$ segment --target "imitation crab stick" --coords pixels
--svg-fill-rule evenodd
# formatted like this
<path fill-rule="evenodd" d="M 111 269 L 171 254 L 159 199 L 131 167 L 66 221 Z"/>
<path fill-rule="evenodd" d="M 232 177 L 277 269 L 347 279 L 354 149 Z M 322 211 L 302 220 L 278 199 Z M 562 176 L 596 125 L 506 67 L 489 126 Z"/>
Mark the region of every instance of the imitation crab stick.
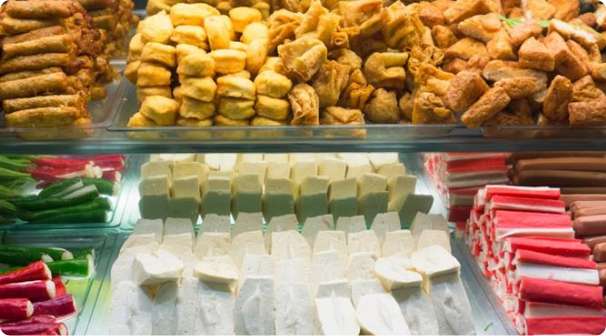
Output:
<path fill-rule="evenodd" d="M 606 327 L 606 317 L 587 317 L 583 316 L 579 317 L 573 316 L 560 316 L 556 317 L 550 317 L 528 318 L 525 321 L 525 333 L 529 335 L 562 334 L 592 334 L 597 335 L 602 333 Z"/>
<path fill-rule="evenodd" d="M 25 323 L 9 325 L 9 326 L 0 325 L 0 329 L 7 335 L 68 335 L 66 326 L 62 323 L 51 323 L 29 322 L 23 322 Z"/>
<path fill-rule="evenodd" d="M 28 299 L 20 298 L 10 298 L 8 299 L 0 299 L 0 320 L 6 320 L 10 321 L 17 320 L 23 320 L 33 316 L 34 308 L 32 304 Z"/>
<path fill-rule="evenodd" d="M 511 237 L 506 239 L 504 246 L 504 249 L 508 252 L 514 253 L 519 249 L 529 250 L 544 253 L 555 255 L 559 255 L 571 257 L 588 257 L 592 252 L 590 247 L 589 247 L 581 241 L 576 239 L 565 239 L 541 237 Z"/>
<path fill-rule="evenodd" d="M 495 195 L 488 203 L 488 209 L 493 210 L 509 210 L 530 211 L 537 212 L 560 213 L 565 213 L 565 205 L 563 201 L 559 200 L 524 197 L 519 197 L 499 195 Z"/>
<path fill-rule="evenodd" d="M 522 277 L 520 284 L 520 296 L 521 300 L 549 303 L 574 305 L 587 307 L 597 309 L 601 309 L 603 301 L 602 291 L 602 287 L 595 286 L 569 283 L 551 280 Z"/>
<path fill-rule="evenodd" d="M 61 276 L 56 276 L 51 280 L 54 282 L 55 286 L 56 297 L 60 297 L 67 294 L 67 291 L 62 279 Z"/>
<path fill-rule="evenodd" d="M 34 302 L 45 301 L 54 298 L 56 294 L 56 289 L 53 281 L 36 280 L 36 281 L 19 282 L 0 285 L 0 298 L 26 298 Z"/>
<path fill-rule="evenodd" d="M 72 295 L 64 295 L 50 300 L 39 302 L 34 303 L 34 316 L 43 315 L 50 315 L 55 316 L 59 320 L 63 320 L 68 318 L 72 316 L 76 313 L 76 306 Z"/>
<path fill-rule="evenodd" d="M 11 283 L 15 283 L 38 280 L 51 280 L 51 272 L 48 266 L 42 261 L 37 261 L 25 267 L 18 269 L 6 274 L 0 276 L 0 285 L 5 284 Z"/>

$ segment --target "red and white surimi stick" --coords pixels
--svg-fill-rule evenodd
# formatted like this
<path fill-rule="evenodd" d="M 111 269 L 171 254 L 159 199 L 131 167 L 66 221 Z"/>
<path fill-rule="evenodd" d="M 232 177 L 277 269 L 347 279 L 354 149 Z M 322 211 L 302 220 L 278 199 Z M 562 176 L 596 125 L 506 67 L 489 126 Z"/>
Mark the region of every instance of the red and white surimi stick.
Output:
<path fill-rule="evenodd" d="M 494 195 L 498 195 L 518 197 L 540 198 L 545 199 L 560 199 L 560 191 L 558 188 L 540 187 L 523 187 L 517 186 L 495 185 L 487 185 L 485 189 L 485 197 L 486 201 L 491 200 Z"/>
<path fill-rule="evenodd" d="M 74 315 L 77 311 L 75 303 L 72 295 L 62 295 L 64 296 L 53 298 L 55 299 L 39 302 L 34 303 L 34 316 L 43 315 L 50 315 L 54 316 L 59 320 L 63 320 L 68 318 Z"/>
<path fill-rule="evenodd" d="M 33 316 L 30 318 L 24 320 L 12 322 L 6 322 L 0 323 L 0 327 L 9 326 L 13 326 L 20 325 L 28 323 L 56 323 L 58 322 L 56 318 L 54 316 L 50 315 L 40 315 L 38 316 Z"/>
<path fill-rule="evenodd" d="M 602 287 L 596 286 L 568 283 L 559 281 L 522 277 L 520 282 L 519 295 L 520 299 L 528 301 L 559 304 L 564 304 L 580 306 L 597 309 L 601 309 L 603 301 L 602 291 Z"/>
<path fill-rule="evenodd" d="M 56 293 L 55 284 L 51 281 L 36 280 L 34 281 L 23 282 L 0 285 L 0 298 L 26 298 L 34 302 L 50 300 L 55 297 Z"/>
<path fill-rule="evenodd" d="M 568 316 L 559 316 L 555 317 L 547 317 L 525 318 L 525 327 L 524 334 L 533 335 L 558 334 L 578 335 L 581 334 L 597 335 L 602 334 L 606 326 L 606 317 Z"/>
<path fill-rule="evenodd" d="M 5 334 L 10 335 L 68 335 L 66 326 L 62 323 L 47 323 L 27 322 L 24 323 L 18 324 L 10 326 L 0 326 L 0 328 Z"/>
<path fill-rule="evenodd" d="M 569 257 L 548 254 L 532 251 L 517 249 L 513 263 L 517 267 L 513 273 L 515 281 L 525 277 L 554 280 L 591 285 L 599 285 L 599 275 L 596 263 L 588 259 L 583 258 Z"/>
<path fill-rule="evenodd" d="M 560 255 L 572 257 L 589 257 L 592 251 L 587 245 L 576 239 L 565 239 L 542 237 L 511 237 L 506 239 L 504 246 L 504 248 L 507 252 L 514 253 L 519 249 L 523 249 L 555 255 Z"/>
<path fill-rule="evenodd" d="M 32 304 L 28 299 L 20 298 L 9 298 L 7 299 L 0 299 L 0 320 L 12 321 L 15 320 L 23 320 L 33 316 L 34 308 Z"/>
<path fill-rule="evenodd" d="M 492 210 L 512 210 L 527 211 L 553 213 L 565 213 L 565 206 L 564 202 L 560 200 L 544 199 L 537 198 L 519 197 L 499 195 L 495 195 L 488 203 L 487 209 Z"/>
<path fill-rule="evenodd" d="M 500 171 L 506 171 L 507 169 L 505 158 L 501 157 L 491 157 L 487 158 L 473 160 L 464 160 L 454 161 L 448 162 L 446 168 L 447 172 L 452 173 L 464 173 L 477 172 Z"/>
<path fill-rule="evenodd" d="M 4 284 L 20 282 L 39 280 L 51 280 L 51 272 L 47 265 L 42 261 L 37 261 L 17 270 L 11 272 L 0 276 L 0 285 Z"/>
<path fill-rule="evenodd" d="M 495 236 L 498 241 L 510 236 L 542 236 L 564 238 L 570 238 L 574 237 L 574 231 L 572 227 L 572 222 L 569 216 L 564 214 L 536 213 L 532 213 L 516 211 L 502 210 L 495 210 L 494 215 L 493 224 L 495 228 Z"/>
<path fill-rule="evenodd" d="M 589 317 L 606 317 L 606 310 L 602 309 L 594 309 L 583 307 L 567 305 L 554 304 L 534 302 L 526 302 L 522 301 L 521 309 L 516 313 L 523 314 L 526 318 L 541 317 L 552 317 L 569 316 L 582 317 L 580 316 Z"/>
<path fill-rule="evenodd" d="M 55 295 L 57 298 L 63 296 L 67 294 L 67 291 L 61 277 L 60 276 L 56 276 L 51 280 L 54 282 L 55 286 Z"/>

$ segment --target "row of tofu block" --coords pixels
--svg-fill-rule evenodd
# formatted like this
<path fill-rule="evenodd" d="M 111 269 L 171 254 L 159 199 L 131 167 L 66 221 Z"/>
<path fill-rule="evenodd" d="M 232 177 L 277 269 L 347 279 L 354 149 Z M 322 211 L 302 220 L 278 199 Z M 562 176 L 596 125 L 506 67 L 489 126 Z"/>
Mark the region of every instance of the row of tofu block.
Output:
<path fill-rule="evenodd" d="M 295 213 L 301 224 L 306 218 L 331 213 L 335 219 L 344 216 L 363 215 L 370 224 L 377 214 L 388 211 L 397 211 L 405 225 L 409 226 L 417 211 L 428 213 L 433 202 L 432 195 L 415 195 L 416 177 L 406 173 L 406 167 L 398 161 L 397 153 L 336 153 L 319 154 L 205 154 L 155 155 L 141 167 L 141 181 L 139 187 L 141 197 L 139 205 L 142 217 L 151 219 L 172 217 L 189 218 L 195 223 L 200 215 L 214 214 L 238 216 L 240 212 L 262 212 L 267 223 L 272 217 Z"/>
<path fill-rule="evenodd" d="M 347 335 L 370 334 L 475 334 L 468 299 L 459 277 L 460 264 L 443 246 L 430 244 L 423 246 L 418 242 L 426 232 L 440 232 L 448 236 L 438 218 L 420 215 L 415 221 L 414 232 L 401 230 L 398 222 L 380 235 L 377 231 L 364 229 L 356 232 L 334 231 L 319 231 L 311 242 L 295 230 L 274 231 L 265 235 L 260 231 L 248 231 L 236 234 L 225 232 L 227 223 L 219 224 L 218 215 L 213 231 L 202 231 L 195 237 L 190 223 L 184 219 L 142 220 L 125 243 L 112 269 L 112 319 L 111 334 L 339 334 Z M 398 247 L 386 252 L 386 245 L 391 240 Z M 332 216 L 323 216 L 315 220 L 332 221 Z M 397 220 L 398 214 L 384 214 Z"/>
<path fill-rule="evenodd" d="M 490 279 L 491 284 L 509 316 L 520 334 L 601 334 L 606 327 L 606 311 L 603 307 L 603 294 L 596 263 L 591 258 L 591 249 L 582 240 L 576 239 L 572 221 L 560 196 L 560 189 L 488 185 L 479 191 L 475 198 L 474 207 L 468 224 L 466 239 L 485 276 Z"/>

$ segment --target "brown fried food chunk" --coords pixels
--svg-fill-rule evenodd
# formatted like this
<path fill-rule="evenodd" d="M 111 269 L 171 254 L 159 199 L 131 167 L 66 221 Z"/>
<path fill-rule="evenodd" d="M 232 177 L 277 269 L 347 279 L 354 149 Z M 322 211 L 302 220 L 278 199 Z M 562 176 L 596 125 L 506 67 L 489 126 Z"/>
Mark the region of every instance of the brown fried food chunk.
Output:
<path fill-rule="evenodd" d="M 323 64 L 312 84 L 312 85 L 319 97 L 320 108 L 336 105 L 343 89 L 344 89 L 347 84 L 349 79 L 350 67 L 347 65 L 343 65 L 335 61 L 328 61 Z"/>
<path fill-rule="evenodd" d="M 437 47 L 445 49 L 457 42 L 457 38 L 450 28 L 445 26 L 437 25 L 432 27 L 432 36 L 435 43 Z"/>
<path fill-rule="evenodd" d="M 401 96 L 398 102 L 398 106 L 400 110 L 400 114 L 403 119 L 408 121 L 412 121 L 413 115 L 413 106 L 414 100 L 413 102 L 414 96 L 410 93 L 405 93 L 405 94 Z"/>
<path fill-rule="evenodd" d="M 499 60 L 493 60 L 486 65 L 482 71 L 482 75 L 486 80 L 495 82 L 505 78 L 528 77 L 532 77 L 541 82 L 547 83 L 547 74 L 541 71 L 523 68 L 516 62 L 503 61 Z"/>
<path fill-rule="evenodd" d="M 423 39 L 427 28 L 423 24 L 421 20 L 416 13 L 412 12 L 402 3 L 397 1 L 385 9 L 384 14 L 382 32 L 383 39 L 387 45 L 391 48 L 403 50 L 412 48 L 423 43 Z M 365 44 L 374 40 L 374 39 L 368 40 L 361 40 L 360 43 Z"/>
<path fill-rule="evenodd" d="M 555 62 L 555 67 L 556 71 L 574 81 L 586 75 L 588 70 L 583 62 L 569 49 L 568 45 L 560 35 L 556 32 L 551 32 L 543 41 L 548 49 L 551 51 L 554 56 Z"/>
<path fill-rule="evenodd" d="M 456 58 L 449 61 L 445 64 L 444 63 L 443 68 L 444 70 L 454 74 L 458 74 L 458 73 L 467 69 L 467 61 L 463 60 L 459 58 Z"/>
<path fill-rule="evenodd" d="M 278 46 L 278 53 L 290 76 L 301 81 L 307 81 L 313 77 L 327 58 L 327 48 L 321 41 L 313 38 L 304 37 L 282 45 Z"/>
<path fill-rule="evenodd" d="M 67 53 L 43 53 L 45 54 L 40 54 L 16 57 L 9 60 L 5 61 L 0 64 L 0 73 L 5 74 L 3 73 L 33 70 L 38 70 L 50 67 L 59 67 L 68 65 L 75 60 L 73 56 Z"/>
<path fill-rule="evenodd" d="M 339 11 L 343 18 L 342 24 L 346 31 L 351 32 L 350 37 L 354 36 L 368 37 L 381 30 L 383 23 L 383 0 L 355 0 L 353 1 L 340 1 L 338 5 Z"/>
<path fill-rule="evenodd" d="M 454 111 L 459 113 L 463 112 L 485 93 L 489 88 L 488 86 L 482 78 L 477 72 L 465 71 L 461 71 L 452 79 L 445 97 L 448 106 Z"/>
<path fill-rule="evenodd" d="M 483 15 L 477 15 L 464 20 L 457 25 L 458 31 L 465 36 L 485 42 L 485 43 L 491 40 L 502 28 L 502 24 L 498 14 L 496 12 Z"/>
<path fill-rule="evenodd" d="M 606 96 L 603 91 L 598 88 L 593 80 L 591 76 L 588 75 L 574 82 L 573 87 L 573 91 L 572 102 L 587 101 L 601 98 Z"/>
<path fill-rule="evenodd" d="M 363 124 L 365 123 L 364 118 L 362 111 L 355 109 L 349 109 L 335 106 L 331 106 L 326 108 L 321 119 L 321 124 L 326 125 L 344 125 Z"/>
<path fill-rule="evenodd" d="M 455 123 L 455 118 L 453 112 L 446 107 L 442 99 L 432 92 L 421 91 L 417 91 L 413 99 L 412 119 L 411 120 L 413 124 L 445 123 Z"/>
<path fill-rule="evenodd" d="M 352 69 L 360 69 L 362 66 L 362 60 L 354 51 L 344 48 L 332 50 L 329 53 L 329 58 L 335 60 L 339 63 L 344 65 L 348 65 Z"/>
<path fill-rule="evenodd" d="M 529 20 L 517 25 L 513 27 L 507 26 L 510 38 L 510 41 L 514 48 L 518 47 L 528 39 L 532 37 L 540 35 L 542 31 L 542 29 L 535 21 Z"/>
<path fill-rule="evenodd" d="M 420 19 L 424 25 L 430 28 L 437 25 L 444 25 L 446 20 L 441 10 L 437 6 L 430 2 L 424 1 L 419 3 L 418 1 L 416 10 Z"/>
<path fill-rule="evenodd" d="M 556 18 L 564 21 L 568 21 L 578 16 L 579 16 L 580 6 L 580 2 L 572 0 L 550 0 L 550 2 L 556 9 L 554 16 Z"/>
<path fill-rule="evenodd" d="M 64 107 L 43 107 L 17 111 L 6 115 L 5 118 L 7 127 L 23 128 L 34 128 L 57 127 L 67 126 L 73 124 L 79 116 L 81 111 L 74 107 L 62 106 Z"/>
<path fill-rule="evenodd" d="M 491 12 L 495 10 L 495 5 L 489 0 L 460 0 L 448 7 L 448 9 L 444 13 L 445 17 L 449 23 L 456 23 L 466 19 L 475 15 L 484 14 Z"/>
<path fill-rule="evenodd" d="M 408 53 L 402 53 L 386 52 L 384 53 L 374 53 L 368 57 L 364 65 L 364 73 L 367 80 L 375 87 L 399 89 L 403 89 L 405 84 L 406 74 L 404 67 L 408 58 Z"/>
<path fill-rule="evenodd" d="M 319 125 L 319 98 L 314 89 L 307 84 L 301 83 L 293 87 L 288 96 L 291 105 L 291 109 L 293 114 L 293 118 L 290 125 Z"/>
<path fill-rule="evenodd" d="M 375 123 L 397 123 L 399 120 L 399 111 L 397 98 L 395 92 L 379 88 L 373 92 L 373 95 L 371 99 L 364 109 L 364 113 L 368 121 Z"/>
<path fill-rule="evenodd" d="M 511 100 L 504 89 L 501 87 L 494 87 L 489 90 L 464 113 L 461 119 L 463 123 L 469 127 L 474 128 L 480 127 L 485 122 L 490 119 L 496 114 L 504 109 L 509 104 Z"/>
<path fill-rule="evenodd" d="M 569 122 L 571 126 L 597 126 L 606 124 L 606 96 L 592 101 L 575 102 L 568 104 Z"/>
<path fill-rule="evenodd" d="M 498 113 L 489 120 L 483 124 L 486 126 L 525 126 L 535 125 L 536 123 L 533 117 L 531 107 L 527 99 L 519 99 L 517 100 L 512 100 L 506 109 Z"/>
<path fill-rule="evenodd" d="M 342 94 L 338 105 L 356 109 L 363 110 L 375 88 L 368 83 L 364 75 L 360 69 L 355 69 L 350 75 L 348 84 Z"/>
<path fill-rule="evenodd" d="M 573 24 L 560 20 L 554 19 L 550 20 L 549 31 L 556 31 L 563 37 L 567 39 L 572 39 L 584 46 L 586 48 L 590 48 L 594 47 L 599 44 L 601 48 L 605 42 L 602 36 L 590 27 L 584 26 L 580 24 Z"/>
<path fill-rule="evenodd" d="M 319 20 L 321 16 L 328 13 L 328 10 L 322 6 L 322 3 L 318 0 L 313 0 L 304 15 L 299 26 L 295 30 L 295 34 L 296 38 L 300 38 L 302 36 L 306 33 L 315 31 L 318 25 Z"/>
<path fill-rule="evenodd" d="M 3 82 L 0 86 L 0 98 L 3 99 L 31 97 L 47 93 L 65 93 L 69 91 L 69 83 L 68 78 L 62 71 L 49 74 L 45 74 L 26 78 Z"/>
<path fill-rule="evenodd" d="M 518 52 L 520 66 L 543 71 L 549 72 L 554 70 L 555 66 L 555 59 L 553 54 L 546 48 L 544 44 L 532 37 L 523 43 Z"/>
<path fill-rule="evenodd" d="M 463 38 L 458 41 L 454 44 L 449 47 L 445 52 L 445 58 L 460 58 L 466 60 L 470 59 L 473 55 L 487 55 L 487 49 L 483 43 L 474 39 L 468 38 Z"/>
<path fill-rule="evenodd" d="M 2 101 L 2 106 L 5 113 L 10 113 L 21 110 L 45 107 L 54 107 L 69 106 L 77 108 L 83 111 L 85 108 L 85 101 L 81 95 L 50 95 L 48 96 L 40 96 L 23 98 L 7 99 Z"/>
<path fill-rule="evenodd" d="M 514 100 L 525 98 L 534 95 L 540 91 L 545 89 L 545 85 L 532 77 L 519 77 L 517 78 L 509 78 L 503 79 L 495 83 L 495 87 L 498 86 L 504 88 L 510 98 Z"/>
<path fill-rule="evenodd" d="M 590 73 L 593 79 L 597 81 L 606 81 L 606 63 L 602 63 L 590 62 L 589 65 Z"/>
<path fill-rule="evenodd" d="M 73 2 L 64 0 L 37 0 L 35 1 L 7 1 L 4 10 L 7 15 L 14 18 L 31 19 L 41 19 L 66 18 L 74 14 L 79 9 Z"/>
<path fill-rule="evenodd" d="M 565 121 L 568 117 L 568 105 L 572 98 L 573 92 L 573 86 L 569 79 L 558 74 L 552 81 L 548 89 L 543 102 L 543 110 L 542 112 L 544 116 L 552 121 Z"/>
<path fill-rule="evenodd" d="M 547 20 L 551 18 L 556 13 L 556 8 L 551 4 L 545 0 L 531 0 L 533 1 L 528 1 L 526 6 L 526 10 L 532 14 L 532 17 L 538 20 Z"/>
<path fill-rule="evenodd" d="M 293 13 L 283 8 L 272 13 L 268 19 L 268 29 L 269 41 L 268 46 L 270 52 L 273 52 L 277 46 L 282 44 L 286 39 L 293 38 L 295 29 L 298 27 L 302 19 L 302 15 L 299 13 Z"/>
<path fill-rule="evenodd" d="M 494 59 L 507 60 L 515 60 L 516 56 L 513 50 L 509 35 L 506 30 L 502 29 L 494 35 L 492 39 L 487 43 L 487 50 L 490 57 Z"/>

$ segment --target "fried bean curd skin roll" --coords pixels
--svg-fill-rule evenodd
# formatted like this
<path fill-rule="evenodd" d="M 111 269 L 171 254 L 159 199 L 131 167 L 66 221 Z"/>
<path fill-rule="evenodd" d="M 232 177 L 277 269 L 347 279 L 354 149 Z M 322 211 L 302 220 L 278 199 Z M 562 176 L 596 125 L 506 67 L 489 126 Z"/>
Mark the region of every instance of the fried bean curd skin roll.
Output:
<path fill-rule="evenodd" d="M 64 18 L 71 16 L 77 9 L 73 2 L 61 0 L 36 0 L 34 1 L 8 1 L 5 6 L 5 13 L 14 18 L 31 19 Z"/>
<path fill-rule="evenodd" d="M 84 110 L 86 102 L 81 95 L 51 95 L 49 96 L 42 96 L 22 98 L 8 99 L 3 101 L 2 105 L 4 112 L 8 114 L 17 111 L 45 107 L 65 107 L 63 106 L 75 107 L 81 110 Z"/>
<path fill-rule="evenodd" d="M 25 71 L 8 73 L 0 77 L 0 83 L 14 80 L 27 78 L 41 75 L 55 73 L 64 71 L 59 67 L 50 67 L 41 70 L 33 71 Z"/>
<path fill-rule="evenodd" d="M 72 55 L 65 53 L 49 53 L 45 54 L 41 54 L 16 57 L 4 62 L 0 65 L 0 74 L 29 70 L 38 70 L 50 67 L 59 66 L 64 66 L 72 63 L 75 59 Z"/>
<path fill-rule="evenodd" d="M 26 33 L 35 30 L 43 28 L 57 25 L 58 21 L 55 19 L 42 20 L 30 19 L 17 19 L 7 16 L 5 16 L 0 19 L 0 27 L 5 33 L 10 34 L 17 34 Z"/>
<path fill-rule="evenodd" d="M 79 116 L 80 112 L 77 108 L 71 107 L 44 107 L 42 108 L 38 108 L 19 111 L 6 115 L 6 124 L 8 127 L 27 128 L 33 128 L 56 127 L 67 126 L 73 124 Z"/>
<path fill-rule="evenodd" d="M 91 10 L 98 10 L 113 6 L 115 2 L 115 0 L 78 0 L 79 3 L 85 8 L 90 11 Z"/>
<path fill-rule="evenodd" d="M 4 82 L 0 86 L 0 99 L 18 98 L 35 96 L 44 93 L 63 93 L 69 91 L 69 80 L 65 73 L 61 72 L 56 72 L 56 73 L 41 75 L 27 78 Z"/>
<path fill-rule="evenodd" d="M 4 44 L 17 43 L 29 41 L 53 35 L 61 35 L 67 33 L 67 31 L 65 27 L 58 25 L 53 25 L 53 26 L 37 29 L 28 32 L 10 36 L 5 37 L 2 42 Z"/>
<path fill-rule="evenodd" d="M 75 49 L 75 45 L 72 36 L 67 34 L 60 35 L 57 35 L 44 37 L 28 41 L 13 43 L 3 43 L 2 47 L 3 53 L 3 59 L 9 59 L 18 56 L 26 56 L 47 53 L 70 53 Z"/>

